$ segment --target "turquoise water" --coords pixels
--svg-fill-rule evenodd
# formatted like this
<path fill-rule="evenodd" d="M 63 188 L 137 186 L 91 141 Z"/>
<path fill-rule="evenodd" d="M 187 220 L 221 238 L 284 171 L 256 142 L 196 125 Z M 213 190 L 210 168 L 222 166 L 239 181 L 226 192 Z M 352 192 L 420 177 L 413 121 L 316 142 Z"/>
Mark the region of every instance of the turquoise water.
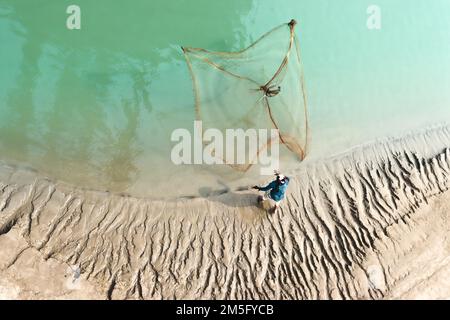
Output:
<path fill-rule="evenodd" d="M 450 120 L 450 2 L 446 0 L 377 0 L 376 4 L 381 8 L 382 30 L 369 30 L 366 25 L 367 16 L 366 9 L 373 1 L 355 0 L 214 1 L 120 0 L 80 0 L 74 1 L 52 0 L 0 0 L 0 160 L 31 166 L 54 178 L 86 187 L 158 197 L 196 193 L 204 186 L 219 188 L 221 184 L 211 172 L 190 167 L 175 167 L 170 160 L 170 132 L 179 127 L 192 128 L 194 102 L 190 77 L 179 45 L 226 51 L 242 49 L 270 29 L 293 18 L 298 21 L 310 110 L 312 139 L 310 158 L 327 156 L 368 140 Z M 66 25 L 66 7 L 75 3 L 81 7 L 81 30 L 67 30 Z"/>

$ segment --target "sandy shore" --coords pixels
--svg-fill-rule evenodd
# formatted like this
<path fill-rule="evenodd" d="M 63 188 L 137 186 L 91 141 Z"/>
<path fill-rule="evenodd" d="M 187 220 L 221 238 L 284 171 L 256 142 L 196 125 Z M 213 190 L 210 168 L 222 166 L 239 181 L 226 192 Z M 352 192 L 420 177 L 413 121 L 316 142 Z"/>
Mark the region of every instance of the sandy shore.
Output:
<path fill-rule="evenodd" d="M 0 298 L 18 298 L 173 299 L 247 298 L 252 299 L 370 299 L 395 298 L 450 298 L 450 127 L 442 126 L 425 130 L 397 139 L 388 139 L 353 149 L 347 153 L 313 164 L 305 164 L 292 174 L 293 180 L 286 200 L 277 214 L 269 216 L 254 206 L 256 194 L 250 191 L 232 192 L 218 196 L 168 202 L 147 200 L 83 190 L 49 180 L 32 171 L 4 165 L 0 167 Z"/>

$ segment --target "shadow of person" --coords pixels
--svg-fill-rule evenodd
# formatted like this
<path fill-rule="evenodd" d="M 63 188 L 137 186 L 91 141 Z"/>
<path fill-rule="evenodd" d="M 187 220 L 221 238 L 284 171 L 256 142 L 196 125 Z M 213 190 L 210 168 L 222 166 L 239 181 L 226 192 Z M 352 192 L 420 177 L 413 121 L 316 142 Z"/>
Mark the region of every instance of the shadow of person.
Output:
<path fill-rule="evenodd" d="M 247 207 L 253 209 L 259 209 L 258 204 L 258 197 L 259 195 L 254 192 L 248 187 L 242 187 L 238 188 L 234 191 L 222 181 L 218 180 L 218 184 L 222 185 L 224 187 L 217 189 L 213 189 L 209 187 L 203 187 L 198 190 L 201 197 L 208 199 L 209 201 L 221 203 L 229 207 L 238 208 L 243 208 Z"/>

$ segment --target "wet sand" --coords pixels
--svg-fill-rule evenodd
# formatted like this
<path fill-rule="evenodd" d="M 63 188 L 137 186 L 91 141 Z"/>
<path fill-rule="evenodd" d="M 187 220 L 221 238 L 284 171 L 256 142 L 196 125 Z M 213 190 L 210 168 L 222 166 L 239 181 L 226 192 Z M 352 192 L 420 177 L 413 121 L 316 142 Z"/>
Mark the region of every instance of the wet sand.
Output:
<path fill-rule="evenodd" d="M 85 190 L 50 180 L 31 170 L 0 165 L 0 298 L 27 299 L 55 298 L 134 299 L 369 299 L 396 298 L 450 298 L 450 221 L 450 127 L 440 125 L 396 139 L 387 139 L 353 149 L 347 153 L 317 162 L 304 164 L 290 174 L 292 180 L 287 197 L 278 213 L 270 216 L 255 206 L 257 194 L 251 191 L 230 192 L 213 197 L 166 201 L 156 201 Z"/>

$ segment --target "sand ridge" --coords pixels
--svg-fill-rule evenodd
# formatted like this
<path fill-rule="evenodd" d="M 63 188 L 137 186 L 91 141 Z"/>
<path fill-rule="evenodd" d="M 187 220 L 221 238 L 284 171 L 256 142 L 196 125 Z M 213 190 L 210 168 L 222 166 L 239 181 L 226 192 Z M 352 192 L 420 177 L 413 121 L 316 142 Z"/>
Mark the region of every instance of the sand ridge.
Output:
<path fill-rule="evenodd" d="M 255 207 L 256 194 L 250 191 L 232 192 L 212 197 L 169 201 L 155 201 L 80 189 L 45 178 L 32 171 L 6 166 L 0 168 L 0 234 L 1 254 L 6 257 L 0 265 L 0 274 L 7 285 L 0 283 L 0 289 L 17 298 L 64 297 L 74 296 L 88 298 L 132 299 L 369 299 L 413 297 L 424 291 L 431 296 L 449 298 L 450 285 L 443 280 L 448 275 L 450 250 L 448 212 L 450 165 L 450 129 L 446 126 L 433 128 L 395 140 L 389 139 L 354 149 L 350 153 L 316 163 L 302 166 L 294 174 L 287 198 L 277 215 L 268 215 Z M 83 282 L 84 294 L 67 284 L 64 275 L 53 274 L 46 277 L 62 278 L 60 283 L 50 284 L 43 294 L 34 286 L 33 295 L 27 293 L 34 280 L 30 274 L 24 275 L 23 266 L 30 262 L 50 271 L 49 263 L 59 263 L 57 270 L 75 269 L 73 277 Z M 427 283 L 439 284 L 439 290 L 429 290 Z"/>

